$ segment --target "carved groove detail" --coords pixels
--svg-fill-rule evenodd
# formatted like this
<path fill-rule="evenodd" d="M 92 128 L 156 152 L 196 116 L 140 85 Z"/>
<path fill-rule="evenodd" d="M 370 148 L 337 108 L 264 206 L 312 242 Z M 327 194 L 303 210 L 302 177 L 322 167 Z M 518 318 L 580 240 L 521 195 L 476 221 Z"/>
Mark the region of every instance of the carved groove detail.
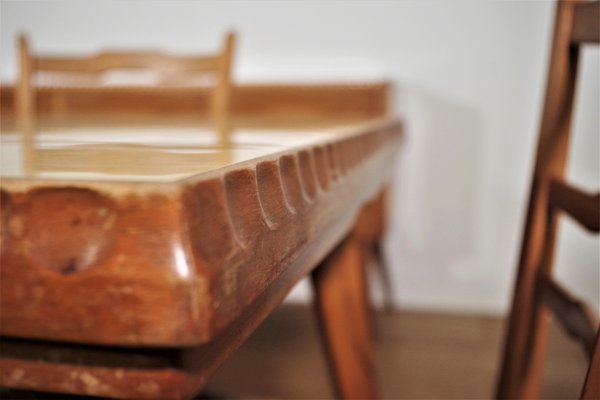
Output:
<path fill-rule="evenodd" d="M 9 329 L 32 332 L 31 336 L 54 340 L 87 340 L 92 337 L 94 343 L 146 344 L 171 346 L 204 343 L 225 328 L 311 246 L 342 227 L 359 207 L 383 185 L 400 137 L 400 124 L 389 123 L 347 134 L 329 142 L 290 150 L 277 157 L 261 159 L 165 186 L 153 185 L 151 189 L 127 188 L 113 184 L 81 183 L 82 187 L 58 188 L 50 184 L 2 183 L 2 220 L 3 304 L 27 304 L 18 315 L 1 314 L 2 334 L 16 334 Z M 68 213 L 56 214 L 58 219 L 45 221 L 52 224 L 73 223 L 69 229 L 81 230 L 81 240 L 71 240 L 68 245 L 48 234 L 48 227 L 39 230 L 46 236 L 28 242 L 21 238 L 35 225 L 12 218 L 30 213 L 41 222 L 46 216 L 24 204 L 35 198 L 39 207 L 66 204 L 74 218 L 64 219 Z M 43 273 L 35 257 L 52 257 L 51 267 Z M 42 243 L 35 256 L 22 256 L 18 251 Z M 51 328 L 39 330 L 40 315 L 53 320 Z M 72 195 L 72 201 L 57 203 L 52 198 Z M 122 317 L 110 319 L 117 301 Z M 90 249 L 89 240 L 101 247 Z M 97 215 L 88 210 L 106 210 Z M 46 276 L 55 269 L 51 279 Z M 54 251 L 60 247 L 66 252 Z M 23 303 L 25 297 L 33 300 Z"/>
<path fill-rule="evenodd" d="M 257 186 L 262 206 L 270 226 L 273 229 L 277 228 L 279 224 L 283 223 L 293 212 L 288 203 L 284 191 L 283 184 L 281 179 L 279 163 L 275 161 L 260 162 L 256 167 L 257 181 Z"/>
<path fill-rule="evenodd" d="M 337 142 L 300 150 L 296 153 L 282 155 L 275 161 L 261 161 L 254 167 L 228 172 L 224 178 L 225 185 L 226 209 L 220 212 L 230 215 L 228 219 L 232 237 L 237 237 L 244 243 L 251 241 L 251 237 L 264 228 L 273 229 L 296 213 L 301 211 L 322 193 L 326 193 L 331 186 L 343 180 L 345 176 L 367 160 L 384 145 L 390 145 L 389 141 L 399 137 L 398 125 L 389 128 L 373 132 L 369 134 L 347 138 Z M 211 193 L 202 198 L 215 198 L 213 187 Z"/>
<path fill-rule="evenodd" d="M 341 194 L 336 194 L 337 187 L 344 188 L 348 179 L 370 180 L 369 176 L 357 177 L 361 166 L 371 161 L 373 154 L 379 154 L 377 159 L 380 163 L 384 145 L 392 150 L 399 134 L 398 126 L 394 125 L 381 130 L 375 129 L 365 134 L 350 136 L 336 142 L 304 148 L 283 155 L 274 160 L 263 161 L 252 166 L 228 172 L 224 176 L 224 209 L 218 208 L 218 214 L 225 214 L 229 217 L 216 219 L 217 225 L 210 226 L 207 231 L 228 232 L 225 237 L 238 239 L 243 246 L 230 249 L 229 257 L 210 261 L 215 287 L 213 293 L 219 298 L 215 300 L 219 311 L 214 314 L 215 320 L 210 323 L 215 331 L 222 329 L 247 305 L 280 273 L 287 257 L 294 256 L 289 250 L 300 247 L 319 231 L 320 222 L 312 216 L 322 198 L 331 195 L 336 199 L 334 204 L 339 204 Z M 218 245 L 219 241 L 205 241 L 201 238 L 190 238 L 202 248 L 202 253 L 209 253 L 211 248 Z M 390 164 L 384 163 L 370 168 L 387 168 Z M 236 288 L 223 291 L 222 287 Z M 213 193 L 202 197 L 214 197 Z M 206 205 L 197 204 L 207 210 Z"/>
<path fill-rule="evenodd" d="M 301 184 L 307 197 L 311 201 L 316 197 L 317 193 L 317 189 L 316 174 L 313 167 L 311 152 L 304 150 L 298 154 L 299 167 L 301 179 Z"/>
<path fill-rule="evenodd" d="M 295 212 L 299 212 L 309 200 L 306 196 L 301 183 L 301 180 L 296 157 L 293 155 L 284 155 L 279 160 L 283 185 L 283 192 L 286 196 L 288 202 L 292 207 Z"/>

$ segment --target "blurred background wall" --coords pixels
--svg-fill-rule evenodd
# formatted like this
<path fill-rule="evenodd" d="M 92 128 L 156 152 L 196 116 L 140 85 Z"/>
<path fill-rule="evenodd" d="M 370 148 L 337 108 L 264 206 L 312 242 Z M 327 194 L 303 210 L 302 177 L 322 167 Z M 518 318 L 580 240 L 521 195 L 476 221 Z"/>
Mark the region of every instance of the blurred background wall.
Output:
<path fill-rule="evenodd" d="M 407 142 L 397 167 L 388 249 L 394 305 L 402 308 L 429 309 L 497 314 L 507 310 L 520 243 L 543 98 L 555 5 L 547 1 L 188 1 L 1 1 L 0 74 L 3 83 L 15 80 L 17 63 L 15 42 L 18 31 L 28 32 L 35 50 L 72 53 L 89 52 L 107 47 L 158 48 L 180 53 L 214 49 L 227 29 L 233 28 L 240 34 L 233 77 L 240 83 L 377 81 L 385 78 L 395 83 L 394 112 L 405 119 Z M 584 51 L 582 80 L 578 93 L 578 103 L 569 174 L 575 182 L 597 191 L 599 180 L 599 53 L 597 48 Z M 557 260 L 559 274 L 571 286 L 582 288 L 588 300 L 599 308 L 599 249 L 597 237 L 588 236 L 568 221 L 563 221 Z M 292 300 L 305 300 L 311 293 L 306 283 L 293 292 Z M 375 279 L 375 295 L 381 294 Z"/>

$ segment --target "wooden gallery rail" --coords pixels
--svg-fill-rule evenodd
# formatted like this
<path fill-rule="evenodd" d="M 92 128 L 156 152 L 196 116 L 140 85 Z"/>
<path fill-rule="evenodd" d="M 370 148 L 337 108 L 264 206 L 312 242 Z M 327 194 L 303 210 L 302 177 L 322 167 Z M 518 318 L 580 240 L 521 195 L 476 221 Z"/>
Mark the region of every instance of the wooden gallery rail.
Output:
<path fill-rule="evenodd" d="M 161 131 L 162 142 L 138 147 L 122 140 L 130 128 L 119 128 L 117 133 L 101 135 L 105 143 L 80 144 L 90 138 L 89 131 L 60 116 L 66 107 L 79 112 L 77 123 L 136 117 L 152 126 L 147 117 L 158 109 L 181 120 L 194 119 L 192 104 L 202 104 L 203 92 L 188 92 L 176 107 L 169 98 L 173 93 L 150 92 L 142 108 L 132 89 L 115 89 L 92 94 L 81 90 L 41 91 L 36 102 L 49 127 L 58 120 L 69 127 L 40 135 L 40 151 L 56 157 L 70 169 L 46 170 L 43 164 L 35 175 L 25 178 L 9 165 L 2 169 L 15 172 L 1 179 L 1 229 L 0 330 L 1 336 L 0 377 L 3 387 L 119 398 L 191 398 L 203 387 L 212 373 L 282 301 L 297 281 L 312 272 L 322 329 L 339 395 L 345 398 L 376 397 L 363 265 L 374 243 L 382 237 L 384 221 L 382 194 L 390 178 L 401 139 L 401 125 L 387 114 L 387 84 L 355 86 L 239 87 L 234 97 L 234 120 L 238 130 L 234 135 L 232 154 L 207 166 L 199 162 L 203 155 L 222 151 L 196 143 L 173 146 L 170 128 Z M 19 146 L 12 129 L 11 88 L 2 88 L 2 148 L 9 156 Z M 149 155 L 158 166 L 180 161 L 184 169 L 162 174 L 160 168 L 147 172 L 134 169 Z M 89 160 L 98 155 L 110 157 L 110 171 L 89 171 Z M 256 127 L 246 133 L 247 126 L 270 127 L 266 133 Z M 136 159 L 122 171 L 115 166 Z M 273 143 L 273 132 L 285 140 Z M 286 120 L 295 127 L 282 130 Z"/>

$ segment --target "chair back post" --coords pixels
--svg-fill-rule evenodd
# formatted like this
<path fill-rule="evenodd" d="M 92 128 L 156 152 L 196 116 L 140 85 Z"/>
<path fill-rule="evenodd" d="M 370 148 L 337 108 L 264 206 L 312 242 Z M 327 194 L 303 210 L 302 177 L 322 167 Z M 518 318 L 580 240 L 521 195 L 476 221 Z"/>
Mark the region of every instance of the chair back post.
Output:
<path fill-rule="evenodd" d="M 62 75 L 62 78 L 75 79 L 70 81 L 80 83 L 84 79 L 88 83 L 102 84 L 103 75 L 111 70 L 150 70 L 158 72 L 161 84 L 181 84 L 180 78 L 188 78 L 193 74 L 211 74 L 215 82 L 212 92 L 212 101 L 209 113 L 220 147 L 229 148 L 231 126 L 230 122 L 231 74 L 233 56 L 235 44 L 235 33 L 229 32 L 219 53 L 215 54 L 194 56 L 175 56 L 157 51 L 104 51 L 91 56 L 69 56 L 32 54 L 25 36 L 21 34 L 18 39 L 19 55 L 19 80 L 16 91 L 19 129 L 22 139 L 22 167 L 26 175 L 32 175 L 42 162 L 41 157 L 36 164 L 35 130 L 39 125 L 36 120 L 36 91 L 34 77 L 40 72 Z M 66 112 L 66 101 L 61 88 L 55 88 L 53 92 L 53 101 L 50 108 L 54 117 L 64 116 Z"/>
<path fill-rule="evenodd" d="M 224 47 L 222 52 L 219 57 L 217 62 L 218 66 L 217 71 L 217 84 L 215 88 L 215 93 L 213 97 L 212 111 L 213 115 L 214 127 L 219 136 L 220 145 L 224 148 L 228 148 L 230 144 L 231 123 L 230 118 L 231 99 L 232 83 L 231 72 L 233 60 L 233 55 L 235 48 L 236 36 L 234 32 L 228 32 L 226 36 Z"/>
<path fill-rule="evenodd" d="M 553 38 L 542 118 L 539 134 L 536 159 L 531 188 L 513 299 L 504 346 L 504 355 L 496 394 L 496 398 L 539 398 L 539 385 L 548 326 L 548 312 L 542 303 L 544 295 L 539 278 L 551 276 L 559 210 L 551 204 L 551 188 L 554 181 L 563 182 L 566 168 L 580 49 L 574 38 L 575 13 L 586 0 L 564 1 L 560 0 L 557 4 Z"/>
<path fill-rule="evenodd" d="M 35 119 L 35 95 L 32 80 L 32 75 L 34 67 L 34 61 L 31 55 L 28 40 L 24 34 L 21 34 L 18 39 L 19 63 L 19 75 L 16 93 L 16 105 L 19 131 L 21 136 L 21 148 L 22 166 L 25 174 L 30 175 L 35 170 L 35 150 L 34 141 Z"/>

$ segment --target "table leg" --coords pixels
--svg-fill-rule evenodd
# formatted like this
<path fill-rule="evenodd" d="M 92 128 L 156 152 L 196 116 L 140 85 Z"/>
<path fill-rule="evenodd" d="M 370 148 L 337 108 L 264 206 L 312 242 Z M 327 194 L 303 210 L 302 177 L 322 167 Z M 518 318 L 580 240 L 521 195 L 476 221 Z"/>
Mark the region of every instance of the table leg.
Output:
<path fill-rule="evenodd" d="M 374 354 L 372 344 L 365 262 L 367 257 L 363 245 L 354 235 L 350 235 L 334 250 L 313 273 L 312 277 L 316 295 L 316 303 L 322 334 L 329 358 L 330 366 L 336 386 L 337 396 L 344 399 L 357 398 L 363 399 L 376 397 L 374 369 Z"/>

